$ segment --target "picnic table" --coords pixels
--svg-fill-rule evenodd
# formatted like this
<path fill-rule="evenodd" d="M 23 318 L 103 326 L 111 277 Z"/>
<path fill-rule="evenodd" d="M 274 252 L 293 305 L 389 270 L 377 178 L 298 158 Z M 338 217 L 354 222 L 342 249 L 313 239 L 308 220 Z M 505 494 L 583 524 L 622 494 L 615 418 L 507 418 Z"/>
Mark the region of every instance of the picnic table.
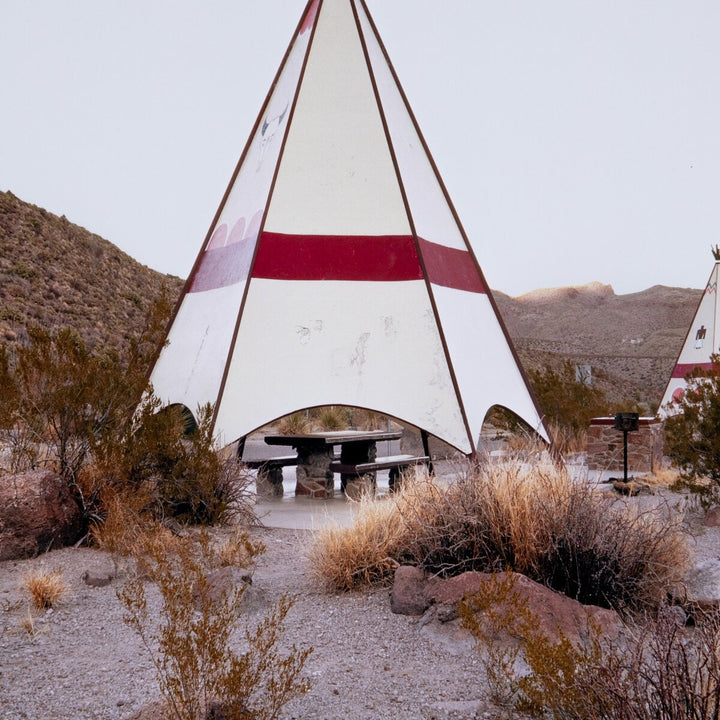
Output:
<path fill-rule="evenodd" d="M 289 434 L 276 434 L 264 436 L 265 444 L 276 446 L 290 446 L 296 450 L 296 496 L 303 495 L 318 498 L 332 497 L 334 490 L 334 474 L 339 473 L 341 477 L 341 487 L 349 497 L 356 497 L 364 492 L 374 491 L 377 470 L 404 466 L 428 459 L 402 455 L 377 458 L 377 442 L 399 440 L 403 432 L 399 430 L 344 430 Z M 335 451 L 339 445 L 340 449 L 339 457 Z"/>

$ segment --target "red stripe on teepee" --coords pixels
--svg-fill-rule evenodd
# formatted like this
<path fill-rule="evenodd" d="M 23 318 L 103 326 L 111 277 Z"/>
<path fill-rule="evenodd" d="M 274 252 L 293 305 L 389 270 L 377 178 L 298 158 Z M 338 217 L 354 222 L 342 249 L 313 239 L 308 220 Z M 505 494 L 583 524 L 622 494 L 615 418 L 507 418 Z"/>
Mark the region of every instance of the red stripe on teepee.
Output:
<path fill-rule="evenodd" d="M 289 280 L 401 281 L 422 279 L 422 273 L 412 236 L 337 236 L 295 235 L 265 232 L 261 238 L 252 274 L 254 278 Z"/>
<path fill-rule="evenodd" d="M 486 288 L 469 252 L 465 250 L 455 249 L 419 238 L 420 247 L 424 263 L 431 282 L 441 286 L 477 293 L 486 293 Z"/>
<path fill-rule="evenodd" d="M 718 368 L 713 363 L 709 362 L 707 363 L 702 363 L 692 364 L 694 363 L 677 364 L 674 369 L 672 374 L 672 378 L 684 378 L 691 372 L 697 369 L 698 370 L 708 371 Z"/>
<path fill-rule="evenodd" d="M 290 280 L 402 281 L 422 279 L 423 275 L 412 236 L 330 236 L 300 235 L 267 232 L 262 235 L 253 272 L 255 278 Z M 469 253 L 420 239 L 420 245 L 424 263 L 432 283 L 443 286 L 472 292 L 485 293 L 486 289 Z"/>

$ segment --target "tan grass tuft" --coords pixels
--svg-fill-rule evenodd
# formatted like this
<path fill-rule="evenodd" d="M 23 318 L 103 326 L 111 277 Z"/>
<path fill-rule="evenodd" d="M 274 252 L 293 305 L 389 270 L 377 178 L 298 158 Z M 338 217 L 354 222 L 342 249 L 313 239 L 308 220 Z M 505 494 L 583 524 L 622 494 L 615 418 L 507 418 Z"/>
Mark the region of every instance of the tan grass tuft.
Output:
<path fill-rule="evenodd" d="M 379 500 L 364 496 L 360 499 L 355 519 L 350 527 L 331 524 L 319 530 L 310 549 L 309 558 L 313 574 L 333 590 L 351 590 L 363 585 L 381 582 L 389 577 L 398 565 L 397 558 L 408 531 L 398 507 L 413 504 L 409 498 L 418 494 L 417 486 L 409 486 L 392 496 Z M 417 517 L 416 513 L 407 513 L 407 517 Z"/>
<path fill-rule="evenodd" d="M 27 612 L 26 616 L 22 619 L 21 624 L 22 629 L 31 637 L 36 637 L 39 633 L 33 616 L 29 605 L 28 604 Z"/>
<path fill-rule="evenodd" d="M 35 607 L 39 609 L 46 609 L 55 607 L 69 589 L 63 579 L 61 571 L 54 571 L 50 572 L 43 570 L 37 570 L 28 574 L 23 577 L 23 586 L 30 595 Z"/>
<path fill-rule="evenodd" d="M 284 417 L 280 419 L 277 425 L 277 431 L 281 434 L 295 434 L 309 432 L 311 428 L 309 419 L 304 411 L 300 411 Z"/>

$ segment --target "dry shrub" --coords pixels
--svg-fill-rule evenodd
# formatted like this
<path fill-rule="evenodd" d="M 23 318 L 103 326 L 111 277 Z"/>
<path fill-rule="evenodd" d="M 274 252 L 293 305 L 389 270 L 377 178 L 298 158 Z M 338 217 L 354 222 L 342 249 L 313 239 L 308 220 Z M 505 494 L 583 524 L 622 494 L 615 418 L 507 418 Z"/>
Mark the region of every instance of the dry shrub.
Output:
<path fill-rule="evenodd" d="M 147 535 L 141 560 L 147 565 L 147 574 L 156 585 L 160 595 L 160 613 L 150 613 L 144 582 L 139 578 L 130 579 L 117 593 L 125 611 L 124 622 L 138 633 L 152 659 L 161 692 L 167 703 L 169 716 L 178 720 L 203 720 L 209 716 L 241 720 L 275 720 L 286 703 L 309 689 L 309 683 L 301 673 L 312 649 L 299 650 L 293 645 L 285 655 L 279 649 L 284 623 L 294 601 L 285 596 L 254 629 L 242 628 L 242 588 L 227 588 L 216 594 L 207 575 L 217 563 L 215 551 L 206 532 L 177 539 L 170 547 L 160 535 Z M 231 646 L 234 636 L 243 629 L 245 651 L 238 655 Z"/>
<path fill-rule="evenodd" d="M 720 618 L 716 613 L 703 616 L 697 627 L 687 628 L 677 622 L 677 617 L 668 607 L 661 607 L 657 617 L 630 633 L 626 642 L 620 644 L 604 642 L 600 632 L 596 627 L 588 648 L 577 648 L 562 635 L 558 642 L 551 642 L 540 633 L 531 636 L 523 652 L 530 672 L 523 677 L 509 676 L 508 683 L 517 708 L 537 716 L 575 720 L 720 720 L 720 653 L 718 645 Z"/>
<path fill-rule="evenodd" d="M 655 487 L 665 487 L 670 488 L 676 485 L 680 479 L 680 474 L 677 469 L 670 467 L 662 467 L 658 468 L 654 468 L 651 473 L 643 475 L 641 478 L 642 482 Z"/>
<path fill-rule="evenodd" d="M 507 461 L 474 467 L 448 486 L 435 481 L 408 483 L 394 497 L 379 501 L 365 500 L 352 526 L 320 531 L 310 557 L 316 571 L 331 587 L 346 588 L 386 579 L 396 564 L 411 563 L 440 576 L 456 575 L 472 569 L 485 572 L 512 569 L 584 603 L 619 609 L 655 606 L 685 566 L 687 552 L 679 522 L 658 511 L 641 513 L 598 496 L 585 482 L 576 482 L 564 471 L 554 466 Z"/>
<path fill-rule="evenodd" d="M 309 553 L 311 567 L 315 576 L 331 589 L 348 590 L 364 585 L 380 582 L 388 577 L 398 564 L 396 559 L 403 535 L 402 528 L 395 522 L 396 512 L 393 500 L 376 501 L 364 494 L 358 502 L 357 514 L 351 528 L 331 523 L 319 530 Z"/>
<path fill-rule="evenodd" d="M 559 454 L 563 456 L 582 453 L 587 450 L 587 427 L 574 427 L 551 421 L 548 425 L 548 431 L 553 442 L 554 448 Z"/>
<path fill-rule="evenodd" d="M 67 592 L 68 588 L 63 578 L 61 570 L 55 571 L 37 570 L 29 573 L 23 577 L 22 584 L 24 588 L 30 595 L 34 606 L 39 609 L 47 609 L 55 607 Z"/>
<path fill-rule="evenodd" d="M 332 590 L 349 590 L 365 585 L 387 581 L 404 556 L 407 540 L 425 520 L 423 513 L 433 507 L 433 499 L 438 497 L 442 490 L 424 475 L 416 474 L 417 482 L 403 482 L 397 492 L 378 500 L 369 495 L 363 495 L 358 502 L 356 515 L 350 527 L 330 524 L 318 530 L 309 554 L 310 564 L 314 575 Z"/>
<path fill-rule="evenodd" d="M 379 430 L 388 429 L 389 419 L 385 415 L 369 410 L 358 408 L 351 408 L 351 426 L 366 430 Z"/>
<path fill-rule="evenodd" d="M 319 413 L 316 419 L 316 423 L 319 429 L 329 431 L 341 430 L 348 427 L 350 423 L 348 415 L 347 408 L 339 406 L 326 406 L 319 409 Z"/>
<path fill-rule="evenodd" d="M 221 567 L 228 567 L 233 566 L 241 568 L 251 568 L 254 564 L 255 558 L 266 551 L 266 547 L 261 541 L 252 541 L 244 527 L 236 527 L 229 537 L 225 538 L 216 549 L 216 564 Z"/>
<path fill-rule="evenodd" d="M 537 717 L 567 720 L 720 720 L 720 616 L 717 612 L 698 615 L 696 627 L 685 627 L 671 607 L 661 606 L 655 618 L 625 629 L 621 639 L 610 642 L 597 625 L 589 623 L 589 636 L 583 645 L 574 644 L 559 630 L 557 640 L 551 640 L 540 630 L 537 618 L 514 590 L 513 576 L 496 575 L 479 592 L 460 604 L 459 611 L 464 625 L 477 640 L 489 682 L 492 699 L 512 711 L 516 709 Z"/>
<path fill-rule="evenodd" d="M 134 490 L 122 485 L 108 485 L 103 491 L 100 504 L 104 508 L 105 516 L 99 518 L 91 525 L 90 534 L 94 546 L 109 553 L 115 558 L 130 556 L 137 548 L 141 537 L 147 532 L 150 520 L 145 514 L 145 510 L 152 501 L 152 490 L 144 484 Z"/>
<path fill-rule="evenodd" d="M 518 576 L 508 572 L 492 575 L 489 580 L 483 583 L 477 592 L 459 603 L 458 610 L 463 626 L 469 630 L 476 639 L 482 656 L 482 661 L 488 682 L 491 699 L 498 705 L 513 706 L 517 696 L 516 668 L 522 649 L 519 640 L 538 634 L 539 620 L 528 607 L 528 600 L 515 589 Z M 508 637 L 514 641 L 507 642 Z"/>
<path fill-rule="evenodd" d="M 277 430 L 279 434 L 299 434 L 311 431 L 311 424 L 307 415 L 303 410 L 284 417 L 280 419 L 277 425 Z"/>

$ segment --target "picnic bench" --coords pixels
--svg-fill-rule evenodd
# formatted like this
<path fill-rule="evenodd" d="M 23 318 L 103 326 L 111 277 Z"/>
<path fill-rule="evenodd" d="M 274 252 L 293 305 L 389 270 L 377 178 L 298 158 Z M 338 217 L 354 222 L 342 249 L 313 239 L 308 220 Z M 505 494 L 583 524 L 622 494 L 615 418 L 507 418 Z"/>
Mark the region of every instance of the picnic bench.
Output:
<path fill-rule="evenodd" d="M 256 487 L 256 492 L 260 495 L 272 497 L 282 497 L 283 493 L 283 467 L 296 466 L 298 462 L 298 456 L 295 454 L 264 459 L 259 459 L 243 460 L 244 464 L 249 468 L 257 470 Z"/>
<path fill-rule="evenodd" d="M 397 487 L 400 477 L 409 467 L 420 464 L 427 464 L 430 460 L 429 456 L 414 456 L 405 454 L 390 456 L 376 457 L 374 461 L 351 463 L 340 460 L 332 461 L 329 466 L 333 473 L 339 473 L 351 481 L 357 481 L 369 476 L 367 481 L 363 482 L 363 489 L 370 492 L 371 487 L 364 487 L 366 485 L 370 486 L 374 489 L 376 472 L 382 470 L 389 470 L 389 485 L 390 491 L 394 491 Z"/>
<path fill-rule="evenodd" d="M 334 493 L 334 471 L 331 467 L 331 463 L 338 462 L 352 467 L 352 473 L 341 473 L 341 486 L 348 496 L 356 496 L 371 477 L 374 490 L 375 471 L 368 471 L 360 475 L 354 470 L 357 464 L 377 462 L 377 442 L 399 440 L 402 435 L 400 430 L 372 431 L 346 430 L 291 434 L 266 435 L 264 441 L 269 445 L 291 446 L 297 451 L 295 462 L 289 461 L 286 465 L 296 464 L 296 496 L 304 495 L 314 498 L 325 498 L 332 497 Z M 281 475 L 283 464 L 274 473 Z M 339 459 L 334 448 L 339 446 L 340 450 Z M 271 469 L 268 465 L 268 475 Z"/>

